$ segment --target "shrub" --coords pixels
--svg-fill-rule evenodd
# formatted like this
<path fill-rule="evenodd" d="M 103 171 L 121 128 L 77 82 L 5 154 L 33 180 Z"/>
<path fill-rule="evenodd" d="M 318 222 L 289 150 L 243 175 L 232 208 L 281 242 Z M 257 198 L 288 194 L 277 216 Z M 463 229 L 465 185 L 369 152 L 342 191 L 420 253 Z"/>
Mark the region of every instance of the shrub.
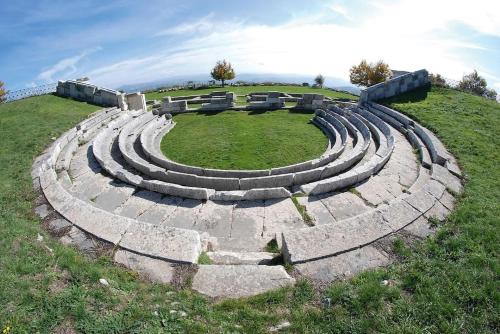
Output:
<path fill-rule="evenodd" d="M 484 94 L 482 95 L 485 97 L 492 100 L 496 100 L 497 98 L 497 92 L 495 90 L 487 88 Z"/>
<path fill-rule="evenodd" d="M 449 86 L 444 78 L 439 74 L 432 74 L 432 72 L 429 76 L 429 80 L 430 78 L 431 85 L 439 87 L 449 87 Z"/>
<path fill-rule="evenodd" d="M 4 84 L 1 80 L 0 83 L 0 103 L 5 101 L 6 99 L 7 92 L 5 88 L 4 89 Z"/>
<path fill-rule="evenodd" d="M 368 87 L 387 80 L 391 78 L 392 72 L 387 64 L 381 60 L 374 64 L 372 63 L 368 64 L 366 60 L 362 60 L 359 65 L 355 65 L 351 67 L 350 72 L 350 82 L 356 85 Z"/>

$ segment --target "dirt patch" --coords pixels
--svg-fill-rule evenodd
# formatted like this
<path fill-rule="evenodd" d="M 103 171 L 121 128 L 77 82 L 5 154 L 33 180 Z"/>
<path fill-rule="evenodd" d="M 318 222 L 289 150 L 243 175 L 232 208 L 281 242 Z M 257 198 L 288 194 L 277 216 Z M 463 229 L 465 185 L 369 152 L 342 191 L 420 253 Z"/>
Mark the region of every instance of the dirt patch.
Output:
<path fill-rule="evenodd" d="M 74 329 L 74 325 L 72 320 L 68 319 L 65 319 L 64 321 L 53 329 L 53 333 L 56 334 L 77 334 L 78 332 Z"/>
<path fill-rule="evenodd" d="M 172 280 L 171 285 L 176 289 L 180 290 L 190 288 L 192 283 L 193 278 L 197 271 L 199 267 L 195 264 L 180 264 L 174 266 L 174 271 Z"/>
<path fill-rule="evenodd" d="M 69 285 L 70 277 L 71 277 L 69 272 L 65 270 L 62 271 L 58 270 L 57 271 L 59 274 L 49 285 L 48 289 L 50 293 L 55 294 L 57 294 L 61 292 L 66 289 Z"/>

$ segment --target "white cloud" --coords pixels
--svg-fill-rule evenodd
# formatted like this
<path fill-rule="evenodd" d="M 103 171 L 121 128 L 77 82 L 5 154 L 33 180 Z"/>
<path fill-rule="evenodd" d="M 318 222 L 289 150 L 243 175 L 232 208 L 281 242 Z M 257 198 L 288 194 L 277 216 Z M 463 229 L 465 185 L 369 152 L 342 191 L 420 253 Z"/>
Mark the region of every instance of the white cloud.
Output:
<path fill-rule="evenodd" d="M 53 82 L 60 78 L 67 78 L 77 73 L 77 64 L 84 58 L 93 53 L 102 49 L 100 46 L 95 48 L 89 49 L 84 51 L 78 55 L 71 57 L 65 58 L 59 61 L 55 64 L 39 73 L 36 79 L 46 82 Z M 54 77 L 57 75 L 57 78 Z"/>
<path fill-rule="evenodd" d="M 333 4 L 328 7 L 332 10 L 332 11 L 340 15 L 349 20 L 352 20 L 352 18 L 346 8 L 338 4 Z"/>
<path fill-rule="evenodd" d="M 162 36 L 179 35 L 207 31 L 213 28 L 214 24 L 212 21 L 214 15 L 215 14 L 211 13 L 206 16 L 201 18 L 198 20 L 192 22 L 188 22 L 159 32 L 155 36 Z"/>
<path fill-rule="evenodd" d="M 240 22 L 216 22 L 211 14 L 197 21 L 164 31 L 160 35 L 176 36 L 182 38 L 175 48 L 170 47 L 152 56 L 132 59 L 99 68 L 89 74 L 91 79 L 102 84 L 117 86 L 128 83 L 146 82 L 181 75 L 208 73 L 216 60 L 225 58 L 231 61 L 238 73 L 251 72 L 313 75 L 320 73 L 329 76 L 347 79 L 349 67 L 365 58 L 373 62 L 381 58 L 397 70 L 416 70 L 422 68 L 456 79 L 476 68 L 481 72 L 489 72 L 465 57 L 465 50 L 485 50 L 484 46 L 473 42 L 453 30 L 457 23 L 464 24 L 481 33 L 500 36 L 500 1 L 476 0 L 473 6 L 464 1 L 413 1 L 404 0 L 397 2 L 374 2 L 367 6 L 369 17 L 359 21 L 355 13 L 351 13 L 359 24 L 345 26 L 334 23 L 319 23 L 310 16 L 279 25 L 244 24 Z M 351 15 L 346 9 L 338 5 L 332 5 L 328 7 L 345 17 Z"/>

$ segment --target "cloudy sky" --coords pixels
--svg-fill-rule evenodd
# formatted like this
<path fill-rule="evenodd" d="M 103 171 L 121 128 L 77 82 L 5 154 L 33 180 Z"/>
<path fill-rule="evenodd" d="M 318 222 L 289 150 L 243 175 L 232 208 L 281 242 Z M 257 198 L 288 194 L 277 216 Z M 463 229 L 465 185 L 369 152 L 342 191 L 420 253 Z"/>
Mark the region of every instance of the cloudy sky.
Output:
<path fill-rule="evenodd" d="M 500 0 L 455 1 L 449 0 L 339 1 L 290 0 L 216 1 L 135 1 L 123 0 L 111 1 L 5 0 L 0 7 L 0 78 L 10 90 L 66 79 L 88 76 L 92 82 L 109 87 L 148 82 L 187 75 L 208 74 L 216 60 L 225 58 L 231 61 L 237 73 L 266 73 L 314 75 L 318 73 L 347 80 L 349 67 L 365 58 L 371 62 L 382 58 L 395 70 L 415 70 L 424 68 L 452 79 L 460 79 L 462 75 L 475 69 L 486 78 L 491 88 L 500 91 Z"/>

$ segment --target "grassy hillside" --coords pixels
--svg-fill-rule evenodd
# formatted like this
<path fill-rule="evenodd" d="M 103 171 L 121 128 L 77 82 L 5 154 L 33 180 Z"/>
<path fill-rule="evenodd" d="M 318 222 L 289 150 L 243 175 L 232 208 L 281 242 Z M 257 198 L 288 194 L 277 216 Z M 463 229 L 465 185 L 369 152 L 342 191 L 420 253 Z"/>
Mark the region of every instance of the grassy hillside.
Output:
<path fill-rule="evenodd" d="M 165 92 L 152 92 L 146 94 L 146 99 L 150 100 L 153 99 L 160 100 L 165 96 L 174 96 L 197 95 L 206 94 L 215 91 L 220 91 L 225 90 L 233 92 L 239 95 L 245 95 L 251 92 L 258 92 L 275 91 L 291 93 L 310 93 L 321 94 L 333 98 L 342 98 L 354 100 L 357 100 L 357 96 L 351 94 L 324 89 L 296 86 L 228 86 L 224 87 L 203 89 L 190 89 Z"/>
<path fill-rule="evenodd" d="M 403 333 L 496 333 L 499 327 L 499 243 L 500 161 L 499 156 L 500 104 L 444 88 L 407 94 L 387 103 L 413 117 L 434 130 L 460 161 L 468 181 L 457 208 L 436 236 L 409 249 L 397 243 L 402 261 L 386 268 L 361 274 L 350 280 L 333 284 L 320 293 L 305 281 L 294 287 L 247 299 L 215 303 L 188 290 L 176 291 L 168 285 L 152 284 L 139 279 L 134 273 L 112 265 L 109 258 L 87 259 L 75 250 L 61 245 L 42 230 L 39 220 L 30 213 L 33 196 L 29 174 L 32 159 L 56 136 L 94 110 L 93 106 L 49 96 L 32 98 L 17 102 L 0 105 L 0 131 L 2 142 L 0 149 L 0 234 L 0 330 L 10 327 L 12 333 L 62 333 L 66 328 L 85 333 L 265 333 L 268 327 L 287 319 L 292 326 L 282 332 L 299 333 L 363 333 L 368 332 Z M 109 287 L 100 285 L 98 281 L 102 277 L 111 282 Z M 37 241 L 37 233 L 45 237 L 42 242 Z M 186 312 L 186 316 L 171 312 L 173 310 Z M 381 280 L 389 280 L 391 284 L 383 285 Z"/>
<path fill-rule="evenodd" d="M 186 164 L 209 168 L 228 169 L 264 169 L 289 165 L 319 157 L 326 149 L 328 141 L 323 132 L 309 121 L 313 117 L 312 113 L 294 112 L 280 110 L 268 112 L 248 112 L 226 111 L 211 117 L 212 113 L 192 113 L 176 115 L 174 119 L 177 124 L 173 130 L 162 140 L 161 147 L 166 156 L 175 161 Z"/>

